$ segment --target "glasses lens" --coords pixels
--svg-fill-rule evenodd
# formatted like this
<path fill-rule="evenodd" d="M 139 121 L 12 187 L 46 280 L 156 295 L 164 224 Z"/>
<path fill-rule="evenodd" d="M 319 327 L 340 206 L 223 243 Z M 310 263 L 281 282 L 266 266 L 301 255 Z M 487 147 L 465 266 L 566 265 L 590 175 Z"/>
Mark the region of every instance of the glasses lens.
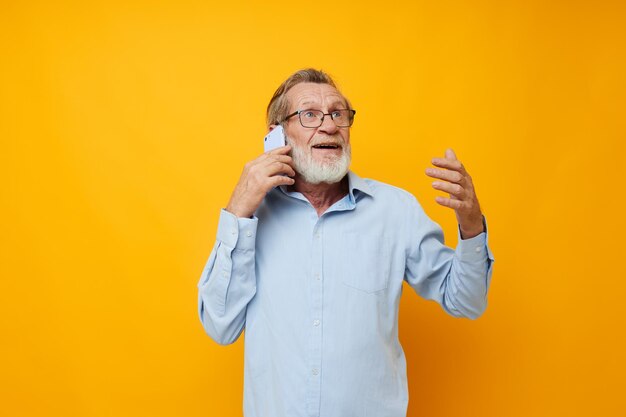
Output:
<path fill-rule="evenodd" d="M 306 110 L 299 113 L 301 124 L 305 127 L 317 127 L 321 125 L 323 116 L 323 112 L 315 110 Z"/>
<path fill-rule="evenodd" d="M 332 118 L 338 127 L 349 127 L 352 123 L 352 111 L 345 109 L 343 110 L 337 110 L 331 113 Z"/>

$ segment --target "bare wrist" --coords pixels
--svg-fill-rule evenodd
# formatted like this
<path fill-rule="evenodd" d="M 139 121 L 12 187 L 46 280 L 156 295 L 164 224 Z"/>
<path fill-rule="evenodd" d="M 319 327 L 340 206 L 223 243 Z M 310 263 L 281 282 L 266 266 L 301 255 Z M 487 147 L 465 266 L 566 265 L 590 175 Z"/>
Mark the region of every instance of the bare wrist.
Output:
<path fill-rule="evenodd" d="M 252 215 L 245 212 L 229 205 L 224 209 L 228 212 L 234 215 L 239 218 L 248 218 L 252 217 Z"/>
<path fill-rule="evenodd" d="M 474 222 L 470 225 L 464 224 L 466 225 L 460 224 L 459 226 L 461 237 L 461 239 L 469 239 L 477 236 L 482 233 L 486 231 L 485 218 L 481 214 L 481 218 L 478 222 Z"/>

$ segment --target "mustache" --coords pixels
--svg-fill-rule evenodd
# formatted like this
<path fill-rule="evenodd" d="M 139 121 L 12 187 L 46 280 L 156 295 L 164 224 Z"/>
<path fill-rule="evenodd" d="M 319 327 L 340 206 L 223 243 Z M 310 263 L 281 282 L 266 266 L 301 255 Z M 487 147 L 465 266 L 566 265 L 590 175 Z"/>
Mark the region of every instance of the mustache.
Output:
<path fill-rule="evenodd" d="M 324 136 L 313 138 L 308 144 L 310 147 L 318 145 L 326 144 L 326 145 L 330 144 L 339 146 L 344 147 L 346 143 L 342 137 L 338 135 L 331 136 Z"/>
<path fill-rule="evenodd" d="M 308 148 L 313 147 L 319 145 L 333 145 L 346 149 L 348 146 L 347 142 L 339 135 L 328 136 L 325 135 L 323 136 L 313 138 L 310 142 L 303 146 Z M 286 136 L 286 143 L 294 148 L 296 147 L 300 148 L 300 145 L 296 144 L 294 140 L 288 136 Z"/>

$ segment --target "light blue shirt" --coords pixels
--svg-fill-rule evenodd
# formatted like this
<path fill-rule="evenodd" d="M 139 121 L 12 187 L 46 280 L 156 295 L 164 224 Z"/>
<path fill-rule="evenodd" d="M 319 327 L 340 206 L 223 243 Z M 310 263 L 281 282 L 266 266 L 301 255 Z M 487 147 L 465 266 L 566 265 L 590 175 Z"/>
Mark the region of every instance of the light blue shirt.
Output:
<path fill-rule="evenodd" d="M 234 342 L 245 328 L 244 415 L 250 417 L 405 417 L 408 401 L 405 355 L 398 339 L 398 313 L 403 280 L 424 298 L 438 302 L 446 312 L 456 317 L 478 318 L 485 309 L 493 259 L 487 244 L 486 233 L 459 242 L 455 251 L 445 246 L 441 228 L 428 218 L 415 198 L 406 191 L 372 180 L 365 180 L 349 172 L 349 193 L 320 216 L 302 194 L 280 187 L 270 191 L 252 219 L 238 218 L 222 209 L 215 245 L 199 282 L 199 314 L 206 332 L 221 345 Z"/>

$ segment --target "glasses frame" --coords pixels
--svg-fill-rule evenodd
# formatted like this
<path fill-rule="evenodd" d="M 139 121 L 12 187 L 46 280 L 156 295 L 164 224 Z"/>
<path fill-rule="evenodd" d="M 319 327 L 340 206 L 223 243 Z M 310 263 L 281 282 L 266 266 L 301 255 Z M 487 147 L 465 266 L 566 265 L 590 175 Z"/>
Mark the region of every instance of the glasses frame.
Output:
<path fill-rule="evenodd" d="M 323 113 L 322 111 L 322 116 L 320 120 L 320 125 L 313 127 L 304 125 L 301 119 L 301 113 L 309 111 L 314 111 L 321 112 L 321 110 L 311 109 L 306 109 L 302 110 L 298 110 L 286 116 L 283 120 L 283 122 L 287 120 L 296 115 L 297 115 L 300 123 L 302 127 L 312 129 L 320 127 L 323 123 L 326 116 L 330 116 L 332 121 L 335 122 L 335 125 L 340 128 L 347 127 L 351 127 L 354 121 L 354 117 L 357 111 L 353 109 L 339 109 L 334 111 L 344 110 L 348 110 L 350 112 L 349 121 L 349 125 L 345 126 L 340 126 L 336 123 L 334 118 L 331 113 Z"/>

